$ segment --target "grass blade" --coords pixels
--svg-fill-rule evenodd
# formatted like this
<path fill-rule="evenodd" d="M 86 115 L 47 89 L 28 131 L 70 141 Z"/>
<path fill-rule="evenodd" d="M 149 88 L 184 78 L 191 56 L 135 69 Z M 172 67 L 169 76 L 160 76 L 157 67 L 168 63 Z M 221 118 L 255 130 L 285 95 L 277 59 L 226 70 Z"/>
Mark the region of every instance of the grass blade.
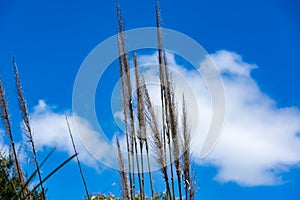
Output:
<path fill-rule="evenodd" d="M 89 194 L 88 189 L 84 175 L 82 169 L 80 161 L 78 157 L 78 155 L 74 141 L 70 126 L 67 115 L 65 113 L 65 117 L 68 129 L 72 144 L 74 151 L 76 155 L 77 162 L 81 176 L 84 186 L 86 194 L 88 198 L 88 200 L 90 199 L 90 195 Z"/>

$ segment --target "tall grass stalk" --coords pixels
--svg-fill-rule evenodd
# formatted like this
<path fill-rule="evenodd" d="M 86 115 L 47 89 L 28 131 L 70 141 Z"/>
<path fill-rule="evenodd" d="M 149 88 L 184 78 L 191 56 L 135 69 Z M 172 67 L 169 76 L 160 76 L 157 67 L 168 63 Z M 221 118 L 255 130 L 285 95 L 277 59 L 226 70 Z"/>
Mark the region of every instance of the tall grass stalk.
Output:
<path fill-rule="evenodd" d="M 141 170 L 142 181 L 141 186 L 141 191 L 142 191 L 141 195 L 141 199 L 144 199 L 144 171 L 143 152 L 143 145 L 146 140 L 147 140 L 146 133 L 145 113 L 144 102 L 142 94 L 141 82 L 140 77 L 139 68 L 136 55 L 137 54 L 133 53 L 134 67 L 135 71 L 135 75 L 137 95 L 137 105 L 138 109 L 137 111 L 139 127 L 138 128 L 138 135 L 140 150 Z"/>
<path fill-rule="evenodd" d="M 20 182 L 21 186 L 23 186 L 25 182 L 22 170 L 17 154 L 13 137 L 12 131 L 9 114 L 8 110 L 6 96 L 5 97 L 5 92 L 2 81 L 0 78 L 0 110 L 1 118 L 4 128 L 5 126 L 5 131 L 8 137 L 9 138 L 11 151 L 14 162 L 15 167 L 18 178 Z M 23 190 L 22 195 L 23 198 L 26 197 L 27 191 L 29 190 L 25 189 L 27 190 Z"/>
<path fill-rule="evenodd" d="M 129 175 L 129 184 L 130 196 L 133 196 L 134 173 L 131 166 L 131 151 L 133 154 L 133 150 L 130 148 L 129 141 L 131 141 L 129 133 L 128 120 L 127 104 L 126 97 L 125 83 L 123 69 L 123 64 L 121 50 L 120 46 L 121 44 L 121 39 L 119 34 L 118 36 L 118 41 L 119 63 L 120 67 L 121 85 L 121 89 L 123 104 L 123 110 L 125 129 L 126 140 L 127 154 L 127 159 Z"/>
<path fill-rule="evenodd" d="M 167 196 L 170 200 L 171 196 L 169 181 L 169 178 L 167 166 L 166 159 L 164 155 L 164 145 L 160 135 L 160 132 L 158 124 L 157 117 L 155 114 L 154 108 L 153 108 L 148 90 L 146 86 L 147 85 L 143 83 L 142 85 L 145 102 L 149 116 L 147 117 L 147 121 L 153 136 L 152 144 L 155 151 L 155 159 L 158 164 L 159 164 L 161 171 L 162 172 L 166 187 Z"/>
<path fill-rule="evenodd" d="M 89 194 L 87 185 L 84 175 L 81 165 L 78 155 L 77 151 L 73 137 L 73 136 L 69 122 L 67 115 L 66 113 L 65 116 L 65 117 L 68 129 L 69 134 L 72 144 L 73 149 L 75 154 L 76 154 L 76 158 L 78 166 L 80 173 L 83 183 L 84 187 L 88 200 L 90 200 L 90 196 Z"/>
<path fill-rule="evenodd" d="M 182 150 L 183 154 L 183 174 L 185 189 L 185 198 L 191 200 L 193 195 L 192 196 L 193 191 L 191 175 L 190 162 L 191 162 L 190 153 L 190 148 L 191 142 L 190 131 L 188 125 L 187 112 L 186 108 L 186 104 L 184 95 L 183 94 L 182 111 L 182 122 L 183 142 Z"/>
<path fill-rule="evenodd" d="M 130 73 L 130 69 L 127 51 L 126 50 L 126 43 L 124 29 L 121 14 L 120 8 L 118 2 L 117 3 L 118 22 L 119 28 L 120 42 L 118 47 L 121 54 L 121 61 L 122 63 L 120 67 L 123 72 L 122 72 L 124 79 L 124 84 L 125 82 L 124 88 L 125 93 L 123 96 L 125 97 L 126 103 L 125 105 L 128 110 L 128 123 L 129 131 L 131 139 L 131 153 L 132 165 L 133 173 L 134 171 L 134 162 L 136 162 L 138 178 L 140 193 L 141 194 L 143 193 L 141 177 L 139 160 L 136 133 L 135 125 L 134 120 L 134 112 L 132 102 L 132 87 Z M 133 195 L 134 197 L 135 190 L 135 186 L 133 183 Z M 133 174 L 134 177 L 134 173 Z"/>
<path fill-rule="evenodd" d="M 123 108 L 124 121 L 126 129 L 125 131 L 126 135 L 127 152 L 129 176 L 130 182 L 130 196 L 132 200 L 135 195 L 135 182 L 134 165 L 134 161 L 133 138 L 130 133 L 129 117 L 128 102 L 128 91 L 126 79 L 126 76 L 124 72 L 125 70 L 125 57 L 124 52 L 125 54 L 125 50 L 123 47 L 124 36 L 123 23 L 120 8 L 118 1 L 116 1 L 116 6 L 118 18 L 118 42 L 119 64 L 119 70 L 120 72 L 122 92 Z"/>
<path fill-rule="evenodd" d="M 144 83 L 142 79 L 141 80 L 141 75 L 139 71 L 139 67 L 136 55 L 134 53 L 133 55 L 136 81 L 138 109 L 138 114 L 139 130 L 141 131 L 140 136 L 140 143 L 141 141 L 140 149 L 141 153 L 142 169 L 142 180 L 144 181 L 143 162 L 143 147 L 142 145 L 144 141 L 145 145 L 147 158 L 148 169 L 149 173 L 148 172 L 149 178 L 149 183 L 151 191 L 151 195 L 153 199 L 154 197 L 154 190 L 152 181 L 151 162 L 150 164 L 149 149 L 148 140 L 146 128 L 146 117 L 145 100 L 145 96 L 143 93 L 143 85 Z M 144 182 L 143 183 L 143 192 L 144 190 Z"/>
<path fill-rule="evenodd" d="M 168 145 L 170 168 L 171 176 L 172 192 L 173 198 L 171 199 L 175 199 L 175 186 L 174 179 L 173 166 L 172 149 L 171 144 L 170 133 L 174 132 L 172 129 L 175 125 L 170 124 L 174 121 L 171 121 L 174 117 L 170 111 L 173 111 L 172 104 L 170 97 L 170 88 L 169 75 L 167 71 L 167 64 L 165 54 L 163 48 L 163 36 L 161 30 L 161 15 L 159 5 L 159 1 L 157 0 L 156 3 L 156 21 L 158 49 L 158 56 L 159 66 L 160 78 L 161 92 L 162 114 L 162 126 L 164 142 L 165 154 L 166 157 L 166 145 Z M 166 138 L 167 136 L 167 140 L 166 142 Z"/>
<path fill-rule="evenodd" d="M 42 194 L 43 199 L 45 200 L 46 198 L 46 196 L 44 186 L 42 182 L 42 178 L 40 169 L 39 167 L 37 155 L 35 145 L 33 138 L 33 135 L 30 123 L 29 115 L 25 99 L 23 93 L 21 84 L 18 71 L 17 65 L 14 58 L 13 59 L 13 63 L 15 80 L 16 84 L 18 99 L 19 108 L 22 116 L 26 131 L 24 134 L 28 139 L 32 149 L 33 157 L 35 166 L 37 171 L 38 177 L 40 183 Z"/>
<path fill-rule="evenodd" d="M 176 170 L 177 179 L 179 196 L 180 200 L 182 200 L 181 181 L 181 170 L 179 156 L 180 158 L 180 147 L 179 143 L 178 126 L 178 116 L 176 107 L 177 103 L 175 99 L 174 87 L 171 80 L 167 59 L 165 52 L 164 51 L 164 56 L 166 84 L 167 84 L 166 89 L 166 101 L 168 105 L 169 119 L 170 120 L 168 126 L 170 128 L 171 132 L 172 144 L 173 148 L 172 151 L 174 159 L 174 162 Z"/>
<path fill-rule="evenodd" d="M 118 151 L 118 155 L 119 167 L 121 177 L 122 187 L 122 195 L 125 200 L 130 199 L 130 193 L 128 183 L 127 176 L 126 174 L 124 161 L 118 137 L 117 133 L 116 135 L 116 139 Z"/>

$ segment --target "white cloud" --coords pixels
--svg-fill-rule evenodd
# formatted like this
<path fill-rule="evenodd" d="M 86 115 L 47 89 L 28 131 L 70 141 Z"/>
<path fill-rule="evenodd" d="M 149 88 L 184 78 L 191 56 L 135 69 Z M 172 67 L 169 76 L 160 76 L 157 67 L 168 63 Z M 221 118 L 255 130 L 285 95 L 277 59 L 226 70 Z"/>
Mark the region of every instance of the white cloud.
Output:
<path fill-rule="evenodd" d="M 241 56 L 233 52 L 231 52 L 224 50 L 220 50 L 215 54 L 209 55 L 213 58 L 214 62 L 218 64 L 218 67 L 220 71 L 224 74 L 227 73 L 232 75 L 243 76 L 248 76 L 249 78 L 251 70 L 257 68 L 257 66 L 253 64 L 250 64 L 246 63 L 243 61 Z"/>
<path fill-rule="evenodd" d="M 242 185 L 268 185 L 277 184 L 282 182 L 280 174 L 284 170 L 289 170 L 287 168 L 300 163 L 300 139 L 297 135 L 300 131 L 300 114 L 299 109 L 294 107 L 278 108 L 275 101 L 262 92 L 256 82 L 250 75 L 251 69 L 256 68 L 256 65 L 245 63 L 238 54 L 227 51 L 220 51 L 210 56 L 220 69 L 222 74 L 226 92 L 226 118 L 223 131 L 223 135 L 212 152 L 201 164 L 212 164 L 218 168 L 216 179 L 222 182 L 236 182 Z"/>
<path fill-rule="evenodd" d="M 68 153 L 69 155 L 73 155 L 74 153 L 64 113 L 55 112 L 52 107 L 47 105 L 44 100 L 40 100 L 38 105 L 34 107 L 34 111 L 31 115 L 31 121 L 33 126 L 34 134 L 34 139 L 38 150 L 42 150 L 43 147 L 56 147 L 59 151 L 63 151 Z M 94 131 L 90 124 L 85 120 L 73 114 L 70 114 L 66 111 L 68 114 L 68 121 L 69 121 L 72 133 L 77 150 L 80 159 L 83 163 L 96 169 L 98 169 L 99 164 L 95 158 L 101 159 L 109 155 L 107 147 L 105 143 L 98 139 L 98 133 Z M 101 151 L 96 155 L 92 155 L 87 151 L 85 147 L 82 143 L 77 130 L 80 130 L 81 132 L 80 136 L 87 138 L 91 141 L 89 147 L 97 148 L 101 147 Z M 76 118 L 76 128 L 74 122 L 74 118 Z"/>

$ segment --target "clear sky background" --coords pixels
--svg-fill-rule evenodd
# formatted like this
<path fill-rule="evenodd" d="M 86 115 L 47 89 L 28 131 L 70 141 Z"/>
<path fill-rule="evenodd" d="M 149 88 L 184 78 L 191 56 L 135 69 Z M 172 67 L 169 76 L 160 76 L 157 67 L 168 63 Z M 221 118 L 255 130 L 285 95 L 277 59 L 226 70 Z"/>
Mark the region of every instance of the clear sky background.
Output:
<path fill-rule="evenodd" d="M 295 0 L 272 0 L 261 1 L 217 0 L 207 1 L 201 0 L 171 1 L 161 0 L 163 27 L 173 29 L 191 37 L 201 44 L 213 58 L 222 72 L 229 72 L 234 78 L 224 77 L 228 98 L 229 121 L 225 124 L 223 137 L 213 154 L 204 161 L 194 160 L 195 174 L 198 187 L 196 199 L 214 200 L 225 199 L 282 199 L 295 200 L 299 198 L 300 176 L 300 144 L 299 140 L 300 124 L 300 78 L 300 62 L 299 58 L 300 48 L 300 3 Z M 43 157 L 56 144 L 57 150 L 44 169 L 44 174 L 68 157 L 70 151 L 62 133 L 65 129 L 64 112 L 71 114 L 72 104 L 72 89 L 77 72 L 81 64 L 90 51 L 105 39 L 115 34 L 117 29 L 117 19 L 114 1 L 38 1 L 0 0 L 0 73 L 6 88 L 16 136 L 19 140 L 19 118 L 16 103 L 11 61 L 12 55 L 16 57 L 25 94 L 32 118 L 39 144 L 39 156 Z M 49 199 L 82 199 L 84 191 L 76 163 L 72 161 L 47 182 Z M 127 31 L 133 28 L 155 26 L 155 1 L 124 1 L 120 1 Z M 83 156 L 84 169 L 89 187 L 91 192 L 102 192 L 114 182 L 119 182 L 118 172 L 98 163 L 97 165 Z M 117 184 L 108 190 L 118 195 L 120 185 Z M 118 73 L 108 72 L 113 78 L 117 79 Z M 240 133 L 246 131 L 246 137 L 240 137 Z M 5 142 L 5 138 L 1 135 L 0 144 Z M 107 111 L 101 114 L 109 118 Z M 104 105 L 110 101 L 104 99 Z M 262 142 L 256 138 L 262 137 Z M 107 124 L 112 124 L 107 120 Z"/>

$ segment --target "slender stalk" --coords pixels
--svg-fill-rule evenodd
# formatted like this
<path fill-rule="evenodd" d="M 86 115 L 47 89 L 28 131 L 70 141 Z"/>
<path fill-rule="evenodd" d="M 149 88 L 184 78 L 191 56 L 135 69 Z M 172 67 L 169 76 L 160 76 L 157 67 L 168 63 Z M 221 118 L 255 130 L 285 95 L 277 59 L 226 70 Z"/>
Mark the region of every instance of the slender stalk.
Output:
<path fill-rule="evenodd" d="M 185 100 L 183 95 L 182 111 L 182 115 L 183 115 L 182 119 L 183 133 L 183 155 L 183 176 L 185 180 L 185 195 L 187 200 L 189 196 L 190 180 L 190 164 L 189 151 L 189 147 L 190 137 L 188 133 L 187 126 L 187 118 L 186 113 Z"/>
<path fill-rule="evenodd" d="M 42 182 L 44 183 L 45 182 L 51 177 L 64 166 L 68 163 L 75 157 L 76 157 L 77 154 L 75 154 L 71 156 L 59 165 L 53 170 L 44 178 Z M 40 183 L 36 185 L 31 191 L 35 191 L 39 186 L 40 188 Z"/>
<path fill-rule="evenodd" d="M 122 195 L 124 199 L 130 199 L 130 192 L 129 190 L 127 176 L 125 170 L 125 166 L 122 153 L 120 146 L 119 139 L 118 140 L 118 136 L 116 133 L 116 139 L 118 151 L 118 155 L 119 167 L 121 176 L 122 188 Z"/>
<path fill-rule="evenodd" d="M 125 36 L 121 14 L 119 6 L 117 1 L 118 22 L 119 26 L 120 42 L 119 48 L 121 49 L 122 60 L 123 64 L 123 72 L 124 76 L 126 92 L 126 106 L 129 110 L 128 114 L 129 124 L 129 131 L 131 139 L 132 157 L 132 167 L 134 170 L 134 157 L 136 162 L 138 174 L 138 179 L 140 191 L 141 194 L 142 192 L 142 185 L 140 172 L 140 168 L 138 154 L 137 142 L 136 137 L 136 133 L 134 121 L 134 114 L 132 102 L 132 88 L 130 74 L 130 68 L 128 59 L 128 55 L 126 49 L 126 45 Z M 133 188 L 135 191 L 135 186 L 133 183 Z"/>
<path fill-rule="evenodd" d="M 170 200 L 171 195 L 169 181 L 169 179 L 168 172 L 165 155 L 164 157 L 163 143 L 161 139 L 157 120 L 151 101 L 148 90 L 145 84 L 143 83 L 142 85 L 143 93 L 148 113 L 149 111 L 150 116 L 147 117 L 147 121 L 151 131 L 154 137 L 153 138 L 152 144 L 155 150 L 156 154 L 155 158 L 160 167 L 163 174 L 164 179 L 166 186 L 167 195 Z"/>
<path fill-rule="evenodd" d="M 148 169 L 149 173 L 148 171 L 149 177 L 149 184 L 150 186 L 152 199 L 154 199 L 154 190 L 152 176 L 151 165 L 149 155 L 149 147 L 147 139 L 148 140 L 146 137 L 145 142 L 146 149 L 147 159 Z"/>
<path fill-rule="evenodd" d="M 135 184 L 134 163 L 134 147 L 133 138 L 130 134 L 129 116 L 128 103 L 128 91 L 126 78 L 127 78 L 125 74 L 124 75 L 125 67 L 125 50 L 123 47 L 124 34 L 123 31 L 123 23 L 121 15 L 121 13 L 118 1 L 116 1 L 116 6 L 118 18 L 118 33 L 119 31 L 118 38 L 118 49 L 119 55 L 120 75 L 122 83 L 122 87 L 123 107 L 124 121 L 126 129 L 125 132 L 126 136 L 127 150 L 128 165 L 130 184 L 130 199 L 133 199 L 135 195 Z M 130 140 L 130 144 L 129 146 L 129 142 Z M 131 164 L 132 162 L 132 166 L 131 168 Z"/>
<path fill-rule="evenodd" d="M 181 181 L 181 170 L 179 158 L 180 154 L 179 140 L 178 129 L 177 113 L 176 106 L 174 88 L 170 79 L 170 74 L 168 66 L 165 51 L 164 53 L 165 73 L 166 77 L 166 81 L 167 85 L 166 90 L 166 101 L 168 104 L 169 114 L 170 118 L 170 122 L 169 126 L 171 130 L 172 136 L 173 154 L 177 177 L 178 185 L 179 198 L 182 200 Z"/>
<path fill-rule="evenodd" d="M 194 188 L 193 181 L 191 175 L 191 170 L 190 166 L 191 158 L 190 148 L 191 142 L 190 132 L 187 121 L 187 115 L 186 104 L 184 95 L 183 94 L 182 111 L 182 122 L 183 142 L 182 150 L 183 154 L 183 175 L 185 187 L 185 195 L 186 199 L 188 199 L 192 200 L 194 195 Z"/>
<path fill-rule="evenodd" d="M 195 196 L 196 188 L 196 183 L 194 179 L 195 175 L 194 177 L 194 170 L 191 170 L 190 175 L 190 186 L 191 184 L 190 189 L 190 196 L 189 194 L 190 200 L 194 200 Z"/>
<path fill-rule="evenodd" d="M 146 133 L 146 122 L 149 117 L 147 114 L 145 106 L 145 99 L 147 95 L 149 101 L 149 94 L 145 95 L 145 91 L 144 87 L 146 87 L 146 86 L 143 79 L 141 81 L 140 77 L 140 73 L 138 72 L 139 77 L 140 81 L 139 79 L 140 84 L 138 88 L 142 89 L 141 90 L 142 100 L 143 106 L 144 124 L 143 126 L 145 127 L 145 145 L 147 157 L 147 161 L 149 174 L 149 182 L 151 191 L 152 199 L 154 199 L 154 190 L 152 178 L 152 173 L 150 160 L 149 153 L 149 148 L 148 139 Z M 157 124 L 156 125 L 157 127 Z"/>
<path fill-rule="evenodd" d="M 161 107 L 162 113 L 162 123 L 163 139 L 165 156 L 166 158 L 166 144 L 167 144 L 166 140 L 166 136 L 165 115 L 164 101 L 165 85 L 166 84 L 165 81 L 164 66 L 163 59 L 162 38 L 161 27 L 161 23 L 160 14 L 159 3 L 157 0 L 156 5 L 156 26 L 157 30 L 158 48 L 158 52 L 159 70 L 160 86 L 160 90 L 161 94 L 160 95 L 161 99 L 161 103 L 162 109 Z"/>
<path fill-rule="evenodd" d="M 166 85 L 164 95 L 164 100 L 165 106 L 164 104 L 165 111 L 164 109 L 165 114 L 166 124 L 166 132 L 165 132 L 167 140 L 168 150 L 169 155 L 170 171 L 171 175 L 172 193 L 172 199 L 175 200 L 175 185 L 174 181 L 173 164 L 172 150 L 171 135 L 171 125 L 169 109 L 170 104 L 167 102 L 169 101 L 168 94 L 168 88 Z"/>
<path fill-rule="evenodd" d="M 171 141 L 170 136 L 167 136 L 168 138 L 169 155 L 170 168 L 171 176 L 172 191 L 172 195 L 173 195 L 172 199 L 175 200 L 175 187 L 174 178 L 173 165 L 172 152 Z M 166 131 L 169 132 L 169 130 Z M 168 133 L 167 135 L 169 135 Z"/>
<path fill-rule="evenodd" d="M 127 83 L 128 91 L 130 95 L 128 95 L 129 97 L 129 103 L 130 119 L 131 135 L 133 139 L 134 145 L 135 154 L 136 162 L 138 173 L 138 179 L 140 191 L 141 196 L 142 194 L 142 185 L 141 176 L 139 160 L 138 155 L 138 151 L 135 127 L 134 118 L 134 114 L 132 102 L 132 98 L 131 93 L 132 95 L 132 89 L 130 80 L 130 73 L 128 70 L 126 73 L 128 77 L 127 78 Z"/>
<path fill-rule="evenodd" d="M 5 95 L 5 91 L 2 82 L 1 78 L 0 81 L 0 109 L 1 119 L 7 135 L 9 139 L 12 153 L 12 158 L 13 156 L 14 163 L 16 170 L 21 186 L 23 186 L 25 182 L 22 170 L 17 154 L 15 147 L 15 145 L 12 132 L 9 116 L 9 115 L 6 98 Z M 24 197 L 28 196 L 26 194 L 28 190 L 23 190 L 23 197 Z"/>
<path fill-rule="evenodd" d="M 129 142 L 130 138 L 129 133 L 128 120 L 128 116 L 126 96 L 126 89 L 124 73 L 123 72 L 123 67 L 124 63 L 122 54 L 121 53 L 121 48 L 120 35 L 118 35 L 118 43 L 119 61 L 120 71 L 121 83 L 123 106 L 123 110 L 125 129 L 126 138 L 127 154 L 127 159 L 129 175 L 129 181 L 130 199 L 133 195 L 133 186 L 134 182 L 132 179 L 134 173 L 131 168 L 131 161 L 130 152 L 134 152 L 130 149 Z"/>
<path fill-rule="evenodd" d="M 170 104 L 169 106 L 168 100 L 169 100 L 167 96 L 167 87 L 165 87 L 164 97 L 164 101 L 165 105 L 164 104 L 165 111 L 164 109 L 165 114 L 166 124 L 166 130 L 165 132 L 167 140 L 168 150 L 169 156 L 170 170 L 171 176 L 172 194 L 172 199 L 175 200 L 175 185 L 174 181 L 173 164 L 172 152 L 171 135 L 171 130 L 169 108 Z"/>
<path fill-rule="evenodd" d="M 169 196 L 170 199 L 175 199 L 175 190 L 173 174 L 172 158 L 171 151 L 171 146 L 169 133 L 168 126 L 168 117 L 166 97 L 166 84 L 165 75 L 166 77 L 165 70 L 165 66 L 163 58 L 163 42 L 161 30 L 161 17 L 159 5 L 159 1 L 157 0 L 156 3 L 156 21 L 158 49 L 158 59 L 159 63 L 160 81 L 161 95 L 162 113 L 162 134 L 164 150 L 163 156 L 164 155 L 167 161 L 166 148 L 167 143 L 169 147 L 169 156 L 171 172 L 172 193 L 173 197 Z M 167 142 L 166 137 L 167 135 L 168 140 Z"/>
<path fill-rule="evenodd" d="M 74 152 L 76 156 L 78 166 L 80 173 L 84 186 L 85 190 L 88 200 L 90 199 L 90 195 L 89 194 L 87 185 L 84 175 L 81 165 L 78 155 L 72 133 L 69 122 L 67 115 L 65 113 L 65 117 L 68 129 L 72 144 Z"/>
<path fill-rule="evenodd" d="M 141 189 L 142 191 L 141 195 L 141 199 L 144 199 L 144 172 L 143 153 L 143 144 L 146 139 L 146 127 L 144 111 L 145 110 L 144 105 L 144 100 L 143 102 L 141 83 L 140 77 L 139 68 L 137 60 L 136 55 L 137 54 L 133 53 L 134 65 L 135 70 L 135 74 L 137 93 L 137 101 L 138 113 L 137 111 L 138 117 L 139 128 L 138 131 L 138 135 L 140 150 L 141 169 L 142 181 Z"/>
<path fill-rule="evenodd" d="M 42 196 L 44 200 L 46 199 L 46 196 L 44 186 L 42 182 L 42 179 L 40 170 L 39 166 L 38 161 L 36 150 L 31 127 L 30 122 L 28 111 L 25 99 L 23 93 L 20 80 L 17 66 L 14 57 L 13 59 L 13 63 L 15 80 L 16 84 L 18 98 L 18 102 L 21 113 L 24 123 L 26 130 L 25 136 L 28 138 L 31 145 L 32 150 L 33 154 L 33 157 L 39 180 L 42 192 Z"/>

